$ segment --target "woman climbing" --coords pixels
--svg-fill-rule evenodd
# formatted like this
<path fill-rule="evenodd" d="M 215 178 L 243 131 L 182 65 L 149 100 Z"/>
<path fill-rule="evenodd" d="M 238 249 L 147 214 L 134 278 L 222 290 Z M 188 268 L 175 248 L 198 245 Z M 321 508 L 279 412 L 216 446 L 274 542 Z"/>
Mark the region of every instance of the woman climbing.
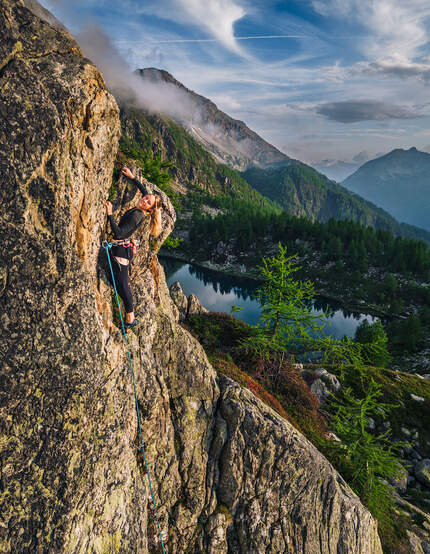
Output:
<path fill-rule="evenodd" d="M 113 236 L 116 242 L 112 247 L 112 254 L 116 263 L 112 264 L 114 277 L 119 295 L 123 301 L 126 314 L 125 317 L 125 328 L 128 329 L 136 326 L 138 322 L 135 316 L 133 308 L 133 299 L 128 279 L 129 269 L 129 265 L 133 258 L 135 246 L 131 235 L 140 227 L 146 216 L 150 215 L 150 235 L 156 237 L 160 235 L 161 231 L 161 213 L 162 203 L 161 198 L 157 193 L 153 193 L 145 186 L 136 179 L 128 167 L 124 167 L 121 171 L 127 177 L 132 180 L 141 192 L 143 196 L 135 207 L 125 212 L 118 225 L 115 221 L 112 214 L 113 209 L 111 201 L 106 201 L 105 205 Z"/>

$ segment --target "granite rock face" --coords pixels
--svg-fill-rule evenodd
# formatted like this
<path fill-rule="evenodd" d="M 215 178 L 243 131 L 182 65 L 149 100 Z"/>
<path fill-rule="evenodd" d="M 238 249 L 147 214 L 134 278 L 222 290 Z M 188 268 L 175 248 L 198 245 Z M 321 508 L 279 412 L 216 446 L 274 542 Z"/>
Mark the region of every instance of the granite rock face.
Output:
<path fill-rule="evenodd" d="M 224 508 L 221 513 L 229 515 L 225 523 L 228 548 L 222 552 L 237 552 L 255 554 L 263 552 L 274 553 L 382 552 L 374 521 L 344 481 L 317 449 L 312 445 L 291 425 L 262 403 L 251 393 L 227 378 L 221 378 L 220 383 L 221 394 L 217 424 L 225 441 L 219 455 L 217 479 L 217 500 Z M 205 552 L 209 545 L 202 542 L 197 552 Z"/>
<path fill-rule="evenodd" d="M 1 481 L 0 496 L 0 552 L 160 552 L 160 546 L 145 472 L 137 447 L 137 424 L 127 352 L 119 329 L 113 323 L 112 290 L 105 279 L 106 255 L 99 245 L 106 236 L 104 202 L 110 189 L 113 162 L 119 139 L 119 111 L 98 70 L 82 54 L 70 35 L 34 12 L 21 0 L 3 0 L 0 6 L 0 111 L 2 118 L 0 149 L 1 186 L 0 193 L 0 314 L 3 330 L 0 336 L 1 367 L 0 410 Z M 303 436 L 249 393 L 230 380 L 219 381 L 200 344 L 178 323 L 179 313 L 171 298 L 155 254 L 175 224 L 175 212 L 164 194 L 163 233 L 157 240 L 149 239 L 149 222 L 145 222 L 138 234 L 140 249 L 133 264 L 132 285 L 141 325 L 128 335 L 148 461 L 166 550 L 171 553 L 283 552 L 372 554 L 381 552 L 374 520 L 326 460 Z M 138 197 L 132 186 L 122 181 L 114 203 L 120 212 L 135 204 Z"/>

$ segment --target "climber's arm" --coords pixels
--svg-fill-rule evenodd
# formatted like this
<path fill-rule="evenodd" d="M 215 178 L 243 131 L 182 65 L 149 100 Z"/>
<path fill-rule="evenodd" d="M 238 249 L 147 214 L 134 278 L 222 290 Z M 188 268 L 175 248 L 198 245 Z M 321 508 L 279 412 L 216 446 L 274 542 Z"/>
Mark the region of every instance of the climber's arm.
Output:
<path fill-rule="evenodd" d="M 136 178 L 135 177 L 128 167 L 124 167 L 121 171 L 127 177 L 132 180 L 137 187 L 144 196 L 149 195 L 147 194 L 152 194 L 152 191 L 147 186 L 143 184 Z"/>
<path fill-rule="evenodd" d="M 111 214 L 107 216 L 110 224 L 112 233 L 115 239 L 119 239 L 126 238 L 122 236 L 122 230 L 116 223 L 112 214 Z"/>
<path fill-rule="evenodd" d="M 108 201 L 105 203 L 106 211 L 111 228 L 114 239 L 124 239 L 130 237 L 135 229 L 135 223 L 131 220 L 127 220 L 120 225 L 117 224 L 112 214 L 113 208 L 111 202 Z"/>
<path fill-rule="evenodd" d="M 143 196 L 150 195 L 148 194 L 153 194 L 151 190 L 147 186 L 143 184 L 136 178 L 134 178 L 133 181 L 134 183 L 138 188 L 141 192 Z"/>
<path fill-rule="evenodd" d="M 123 239 L 130 238 L 137 227 L 136 222 L 132 217 L 126 217 L 124 223 L 121 219 L 120 226 L 116 223 L 112 215 L 107 215 L 111 226 L 112 233 L 115 239 Z"/>

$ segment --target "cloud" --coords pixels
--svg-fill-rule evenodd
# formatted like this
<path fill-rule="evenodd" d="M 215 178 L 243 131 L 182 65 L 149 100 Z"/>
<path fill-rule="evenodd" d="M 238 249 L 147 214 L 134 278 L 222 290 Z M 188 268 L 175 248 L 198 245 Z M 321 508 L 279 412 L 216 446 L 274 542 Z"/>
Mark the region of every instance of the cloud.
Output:
<path fill-rule="evenodd" d="M 177 0 L 177 2 L 188 14 L 192 20 L 206 29 L 228 49 L 237 54 L 244 57 L 249 57 L 238 43 L 234 36 L 234 26 L 235 22 L 243 18 L 246 13 L 244 8 L 236 3 L 232 0 Z"/>
<path fill-rule="evenodd" d="M 92 20 L 97 20 L 122 55 L 112 53 L 110 41 L 103 42 L 97 34 L 87 36 L 87 42 L 98 41 L 97 54 L 88 46 L 83 50 L 101 68 L 110 89 L 123 89 L 124 95 L 130 94 L 131 81 L 140 105 L 153 111 L 159 110 L 180 118 L 174 111 L 188 117 L 187 99 L 167 89 L 151 89 L 130 72 L 137 67 L 155 66 L 164 68 L 187 87 L 213 100 L 230 115 L 241 120 L 271 143 L 295 156 L 309 161 L 331 158 L 348 160 L 364 149 L 375 153 L 414 144 L 419 148 L 429 143 L 429 135 L 418 136 L 428 127 L 428 120 L 423 119 L 424 103 L 428 101 L 427 71 L 430 59 L 425 59 L 424 42 L 427 38 L 425 15 L 429 10 L 428 1 L 407 0 L 362 0 L 362 9 L 358 0 L 320 0 L 320 13 L 324 12 L 328 19 L 296 15 L 289 1 L 281 11 L 277 0 L 264 1 L 234 0 L 215 3 L 213 21 L 203 11 L 203 2 L 180 0 L 121 0 L 117 2 L 110 0 L 40 0 L 44 5 L 56 3 L 55 13 L 73 33 Z M 287 35 L 307 35 L 307 39 L 246 41 L 244 36 Z M 378 5 L 393 8 L 397 23 L 386 29 Z M 230 53 L 238 46 L 253 52 L 253 59 Z M 355 101 L 355 112 L 343 114 L 339 123 L 339 112 L 349 107 L 341 102 Z M 363 105 L 363 99 L 378 99 L 381 103 L 375 106 Z M 175 42 L 200 39 L 205 39 L 201 44 Z M 402 32 L 410 45 L 403 49 Z M 222 5 L 226 6 L 227 15 L 223 20 Z M 190 14 L 196 2 L 200 9 Z M 352 119 L 353 125 L 341 125 Z M 373 119 L 373 123 L 358 122 Z M 400 134 L 399 123 L 405 129 Z"/>
<path fill-rule="evenodd" d="M 368 31 L 361 44 L 361 48 L 370 56 L 376 59 L 381 58 L 381 51 L 385 59 L 395 59 L 400 57 L 404 59 L 411 59 L 415 57 L 420 48 L 424 47 L 428 41 L 428 34 L 425 22 L 430 16 L 430 5 L 428 0 L 334 0 L 313 0 L 312 4 L 316 11 L 325 16 L 345 18 L 362 26 Z"/>
<path fill-rule="evenodd" d="M 357 163 L 360 164 L 361 164 L 369 160 L 372 156 L 366 151 L 361 151 L 352 158 L 352 161 Z"/>
<path fill-rule="evenodd" d="M 241 105 L 237 98 L 229 94 L 216 94 L 211 96 L 211 100 L 221 109 L 228 112 L 241 109 Z"/>
<path fill-rule="evenodd" d="M 409 62 L 408 60 L 390 61 L 385 61 L 381 61 L 368 63 L 369 62 L 361 62 L 357 64 L 349 71 L 352 76 L 368 75 L 373 76 L 378 76 L 388 78 L 398 78 L 404 80 L 410 78 L 417 78 L 425 82 L 430 82 L 430 63 L 419 63 Z"/>
<path fill-rule="evenodd" d="M 87 57 L 92 60 L 101 71 L 108 87 L 118 99 L 123 99 L 134 103 L 139 107 L 152 111 L 166 113 L 180 120 L 199 119 L 199 110 L 186 93 L 173 84 L 162 81 L 155 83 L 144 79 L 131 71 L 129 66 L 115 48 L 110 39 L 98 24 L 90 24 L 81 29 L 75 36 L 80 46 Z"/>
<path fill-rule="evenodd" d="M 425 114 L 416 111 L 412 111 L 408 107 L 391 104 L 382 101 L 362 100 L 356 100 L 354 101 L 349 101 L 331 102 L 318 105 L 315 110 L 318 115 L 322 115 L 328 119 L 343 123 L 352 123 L 362 121 L 374 120 L 378 121 L 396 119 L 417 119 L 425 116 Z"/>
<path fill-rule="evenodd" d="M 113 45 L 109 38 L 97 24 L 91 24 L 83 28 L 80 32 L 76 34 L 76 38 L 83 51 L 97 66 L 102 72 L 105 78 L 107 86 L 119 101 L 126 101 L 128 105 L 132 104 L 138 107 L 154 112 L 167 114 L 181 123 L 192 133 L 196 134 L 205 141 L 218 143 L 221 151 L 226 140 L 225 129 L 217 124 L 207 120 L 208 115 L 203 104 L 195 99 L 184 89 L 171 82 L 166 82 L 157 71 L 148 72 L 143 79 L 138 73 L 132 73 L 129 67 Z M 243 154 L 253 158 L 256 154 L 255 145 L 251 142 L 243 139 L 240 133 L 232 129 L 229 134 L 230 145 L 237 154 Z M 224 97 L 224 101 L 232 103 L 233 98 Z M 240 104 L 236 103 L 236 108 L 240 108 Z"/>
<path fill-rule="evenodd" d="M 176 22 L 182 25 L 190 24 L 199 26 L 231 52 L 245 58 L 250 58 L 249 54 L 239 45 L 234 33 L 234 24 L 247 14 L 245 7 L 235 0 L 166 0 L 162 3 L 150 2 L 145 2 L 130 0 L 135 7 L 137 13 L 143 13 L 156 16 L 162 19 Z M 208 41 L 208 39 L 195 39 L 201 42 Z M 177 37 L 174 41 L 180 41 L 181 37 Z M 187 36 L 184 40 L 193 40 Z"/>
<path fill-rule="evenodd" d="M 235 41 L 242 40 L 263 40 L 270 39 L 293 38 L 308 38 L 303 35 L 261 35 L 259 36 L 234 36 Z M 216 42 L 220 39 L 187 39 L 177 38 L 179 39 L 174 39 L 158 40 L 153 42 L 160 43 L 187 43 L 210 42 Z"/>

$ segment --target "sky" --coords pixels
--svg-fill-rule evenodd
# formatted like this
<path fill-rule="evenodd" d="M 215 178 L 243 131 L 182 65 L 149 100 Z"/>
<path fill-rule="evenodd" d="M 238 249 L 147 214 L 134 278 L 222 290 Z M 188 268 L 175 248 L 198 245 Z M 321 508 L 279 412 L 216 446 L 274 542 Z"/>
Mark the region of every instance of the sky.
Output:
<path fill-rule="evenodd" d="M 266 140 L 290 156 L 313 165 L 337 162 L 361 163 L 396 148 L 416 147 L 430 153 L 430 2 L 425 0 L 74 0 L 42 0 L 42 5 L 51 11 L 75 36 L 84 33 L 87 39 L 99 31 L 105 34 L 129 68 L 157 67 L 168 71 L 188 88 L 214 101 L 220 109 L 235 118 L 243 121 Z"/>

